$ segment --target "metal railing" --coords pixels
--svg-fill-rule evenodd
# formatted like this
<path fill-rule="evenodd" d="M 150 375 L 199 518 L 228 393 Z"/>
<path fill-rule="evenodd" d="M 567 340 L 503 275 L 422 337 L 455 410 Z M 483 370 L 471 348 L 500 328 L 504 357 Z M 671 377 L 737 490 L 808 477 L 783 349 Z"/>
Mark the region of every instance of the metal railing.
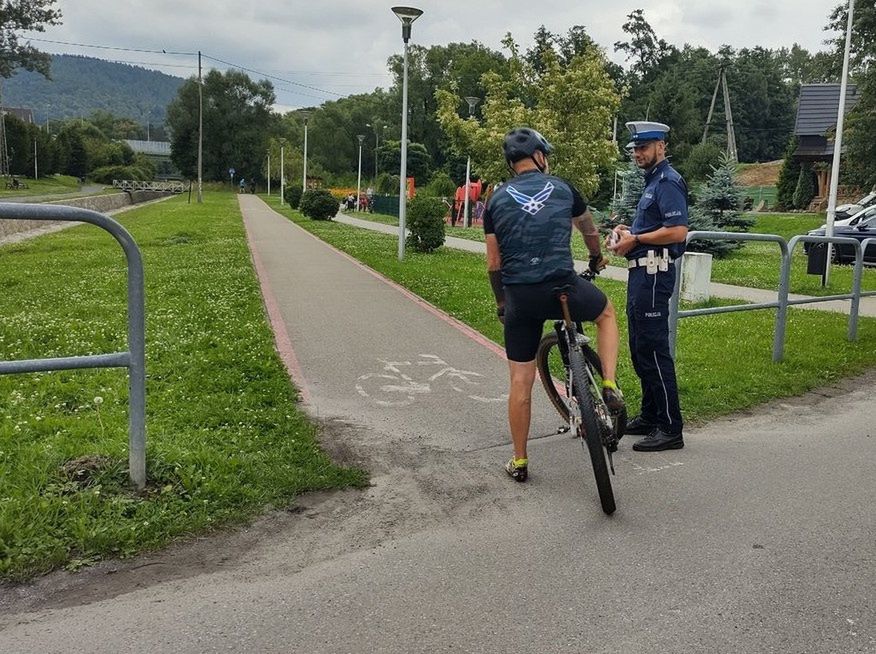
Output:
<path fill-rule="evenodd" d="M 185 186 L 183 182 L 175 181 L 148 181 L 126 180 L 113 180 L 112 187 L 127 191 L 154 191 L 174 193 L 178 194 L 185 192 Z"/>
<path fill-rule="evenodd" d="M 7 361 L 0 361 L 0 374 L 9 374 L 91 368 L 126 367 L 129 373 L 129 475 L 132 483 L 139 489 L 143 489 L 146 481 L 145 456 L 145 327 L 144 274 L 141 253 L 130 233 L 116 221 L 100 213 L 74 207 L 51 205 L 25 205 L 13 203 L 0 203 L 0 220 L 24 220 L 82 222 L 93 224 L 109 232 L 123 248 L 127 262 L 127 287 L 128 351 L 98 355 Z"/>
<path fill-rule="evenodd" d="M 687 242 L 694 240 L 758 241 L 774 242 L 779 246 L 781 254 L 780 278 L 776 301 L 684 310 L 679 310 L 680 292 L 684 260 L 683 255 L 676 263 L 677 267 L 674 292 L 670 304 L 669 328 L 671 353 L 675 354 L 679 318 L 763 309 L 777 309 L 773 345 L 773 362 L 780 362 L 783 358 L 788 306 L 843 300 L 851 300 L 848 331 L 848 340 L 856 340 L 859 310 L 861 297 L 876 296 L 876 291 L 865 292 L 861 291 L 864 253 L 867 247 L 876 244 L 876 238 L 868 238 L 862 242 L 849 237 L 831 237 L 802 235 L 793 237 L 789 242 L 777 235 L 724 232 L 693 231 L 688 233 Z M 855 250 L 855 262 L 852 291 L 847 294 L 789 299 L 789 293 L 792 257 L 796 245 L 802 242 L 850 245 Z"/>

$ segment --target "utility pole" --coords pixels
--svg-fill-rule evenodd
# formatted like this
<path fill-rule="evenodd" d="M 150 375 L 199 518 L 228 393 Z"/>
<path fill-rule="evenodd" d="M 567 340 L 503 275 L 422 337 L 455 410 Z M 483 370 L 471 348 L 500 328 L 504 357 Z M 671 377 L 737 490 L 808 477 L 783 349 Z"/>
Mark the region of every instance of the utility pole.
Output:
<path fill-rule="evenodd" d="M 197 172 L 198 176 L 198 182 L 197 203 L 203 203 L 203 193 L 202 189 L 203 185 L 203 95 L 202 72 L 202 63 L 201 52 L 199 49 L 198 54 L 198 82 L 199 104 L 199 123 Z"/>
<path fill-rule="evenodd" d="M 35 137 L 34 142 L 34 180 L 37 180 L 39 178 L 38 171 L 38 158 L 37 141 Z"/>
<path fill-rule="evenodd" d="M 725 117 L 728 143 L 727 148 L 728 154 L 734 162 L 738 162 L 738 155 L 729 93 L 726 75 L 726 65 L 723 63 L 719 69 L 718 79 L 713 94 L 701 142 L 705 143 L 708 136 L 708 132 L 714 109 L 719 88 L 722 88 L 725 113 Z"/>

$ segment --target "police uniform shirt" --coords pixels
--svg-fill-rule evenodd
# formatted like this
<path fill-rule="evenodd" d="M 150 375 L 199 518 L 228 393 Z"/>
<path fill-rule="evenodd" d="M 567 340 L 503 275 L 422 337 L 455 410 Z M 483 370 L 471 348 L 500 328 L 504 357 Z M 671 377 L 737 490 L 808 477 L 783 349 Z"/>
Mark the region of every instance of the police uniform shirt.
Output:
<path fill-rule="evenodd" d="M 631 230 L 632 235 L 646 234 L 662 227 L 688 226 L 687 186 L 680 174 L 664 159 L 646 174 L 644 191 L 639 201 Z M 626 255 L 629 260 L 645 257 L 649 249 L 661 250 L 667 248 L 672 259 L 676 259 L 684 253 L 686 246 L 685 241 L 664 246 L 650 246 L 642 244 L 635 248 Z"/>
<path fill-rule="evenodd" d="M 517 176 L 497 188 L 488 202 L 483 218 L 484 234 L 495 234 L 500 249 L 502 282 L 506 285 L 532 284 L 560 277 L 574 271 L 570 244 L 571 238 L 572 218 L 584 214 L 587 209 L 587 202 L 573 185 L 563 179 L 532 170 Z"/>

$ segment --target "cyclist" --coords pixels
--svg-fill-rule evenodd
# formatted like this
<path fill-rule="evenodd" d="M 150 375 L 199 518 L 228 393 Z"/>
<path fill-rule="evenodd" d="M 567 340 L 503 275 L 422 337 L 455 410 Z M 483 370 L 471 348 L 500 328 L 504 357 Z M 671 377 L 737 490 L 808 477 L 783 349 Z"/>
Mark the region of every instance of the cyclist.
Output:
<path fill-rule="evenodd" d="M 623 397 L 615 382 L 619 335 L 614 308 L 602 291 L 575 273 L 571 249 L 571 234 L 573 225 L 581 232 L 590 253 L 589 267 L 594 271 L 600 271 L 607 263 L 602 255 L 599 235 L 585 201 L 578 190 L 568 181 L 549 174 L 549 157 L 553 148 L 544 137 L 533 129 L 522 127 L 511 131 L 505 136 L 503 148 L 506 161 L 514 177 L 495 189 L 487 205 L 483 218 L 489 279 L 496 299 L 499 319 L 504 323 L 505 346 L 510 370 L 508 413 L 514 453 L 504 470 L 516 481 L 524 482 L 528 474 L 527 444 L 531 417 L 531 394 L 536 372 L 535 358 L 545 320 L 562 318 L 561 306 L 553 288 L 569 284 L 574 288 L 568 295 L 568 304 L 573 321 L 594 321 L 597 331 L 597 348 L 603 368 L 603 397 L 611 410 L 617 412 L 623 408 Z"/>

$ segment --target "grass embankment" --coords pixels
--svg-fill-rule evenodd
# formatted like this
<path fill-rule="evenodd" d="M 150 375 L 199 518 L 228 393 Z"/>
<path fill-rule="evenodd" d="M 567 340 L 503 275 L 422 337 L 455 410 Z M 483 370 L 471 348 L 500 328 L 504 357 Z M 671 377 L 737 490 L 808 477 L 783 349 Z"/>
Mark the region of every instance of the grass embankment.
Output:
<path fill-rule="evenodd" d="M 796 395 L 839 378 L 854 375 L 876 364 L 876 319 L 861 319 L 859 326 L 859 340 L 853 344 L 846 341 L 847 318 L 841 315 L 790 308 L 785 361 L 774 365 L 771 358 L 775 311 L 757 311 L 683 319 L 680 324 L 678 348 L 678 375 L 684 413 L 689 421 L 698 422 L 754 406 L 774 398 Z M 309 231 L 409 289 L 498 343 L 503 343 L 502 327 L 496 319 L 494 303 L 485 272 L 483 256 L 445 248 L 428 255 L 407 250 L 404 262 L 397 261 L 397 240 L 393 237 L 332 222 L 313 222 L 286 207 L 281 210 L 278 201 L 272 197 L 272 206 Z M 617 309 L 622 336 L 619 371 L 619 379 L 631 406 L 637 408 L 640 400 L 637 380 L 630 364 L 626 341 L 625 284 L 601 278 L 597 284 L 609 295 Z"/>
<path fill-rule="evenodd" d="M 776 243 L 745 242 L 742 247 L 723 259 L 713 259 L 711 280 L 715 282 L 760 289 L 777 290 L 779 285 L 781 262 L 780 250 Z M 827 288 L 821 288 L 821 276 L 806 274 L 807 259 L 801 243 L 795 249 L 792 259 L 791 284 L 789 292 L 815 296 L 841 294 L 851 292 L 853 266 L 832 266 L 830 283 Z M 819 214 L 753 214 L 757 222 L 750 232 L 779 235 L 787 241 L 796 235 L 803 234 L 824 224 L 824 217 Z M 468 228 L 446 226 L 446 234 L 450 236 L 484 242 L 483 227 L 477 226 Z M 360 213 L 353 216 L 385 224 L 398 225 L 397 218 L 389 215 Z M 876 268 L 865 267 L 862 282 L 862 288 L 869 291 L 876 290 Z M 589 256 L 582 240 L 576 238 L 573 242 L 573 254 L 578 259 L 585 260 Z M 623 258 L 611 256 L 610 265 L 624 266 Z"/>
<path fill-rule="evenodd" d="M 11 189 L 5 188 L 5 184 L 0 187 L 0 199 L 11 197 L 19 197 L 67 193 L 72 193 L 80 190 L 80 184 L 77 178 L 70 176 L 49 176 L 37 180 L 21 177 L 16 177 L 22 182 L 27 185 L 27 188 Z M 8 177 L 4 179 L 8 182 Z"/>
<path fill-rule="evenodd" d="M 0 376 L 0 577 L 17 580 L 64 565 L 73 567 L 107 557 L 126 556 L 165 544 L 173 538 L 251 516 L 269 506 L 287 506 L 303 491 L 365 483 L 364 473 L 334 467 L 317 445 L 317 428 L 295 407 L 296 393 L 276 353 L 253 270 L 235 197 L 229 193 L 207 195 L 204 205 L 186 204 L 184 197 L 126 213 L 120 220 L 139 243 L 145 260 L 147 312 L 147 492 L 138 496 L 127 485 L 127 376 L 124 370 L 91 370 Z M 109 234 L 87 225 L 22 244 L 0 247 L 0 360 L 107 353 L 126 349 L 126 267 L 121 249 Z"/>

